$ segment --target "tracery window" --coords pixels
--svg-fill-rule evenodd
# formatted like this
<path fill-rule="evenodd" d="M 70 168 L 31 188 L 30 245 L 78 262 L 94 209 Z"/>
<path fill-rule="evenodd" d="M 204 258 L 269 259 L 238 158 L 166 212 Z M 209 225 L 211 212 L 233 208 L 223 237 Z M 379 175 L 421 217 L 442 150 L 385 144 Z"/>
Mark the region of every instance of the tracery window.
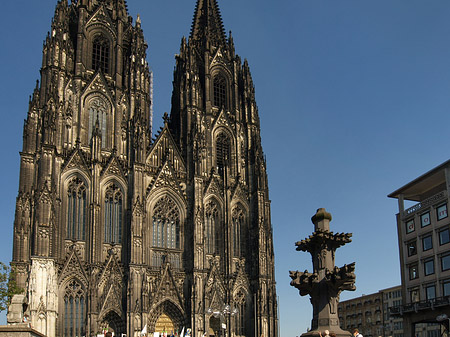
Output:
<path fill-rule="evenodd" d="M 109 42 L 103 35 L 99 35 L 94 38 L 93 42 L 92 53 L 92 68 L 95 70 L 100 70 L 107 75 L 109 68 L 109 55 L 110 49 Z"/>
<path fill-rule="evenodd" d="M 96 98 L 91 99 L 89 103 L 89 125 L 88 134 L 89 140 L 91 140 L 93 131 L 95 126 L 98 119 L 99 127 L 101 134 L 102 144 L 102 148 L 106 148 L 106 141 L 105 137 L 106 133 L 107 118 L 108 106 L 105 100 L 99 97 L 94 97 Z"/>
<path fill-rule="evenodd" d="M 245 295 L 241 288 L 238 293 L 235 299 L 235 307 L 237 311 L 234 322 L 235 322 L 235 335 L 238 336 L 246 336 L 245 325 L 245 320 L 246 306 Z"/>
<path fill-rule="evenodd" d="M 224 76 L 220 74 L 216 76 L 215 76 L 213 80 L 213 88 L 214 106 L 219 107 L 219 108 L 226 107 L 226 80 Z"/>
<path fill-rule="evenodd" d="M 222 131 L 218 136 L 216 140 L 216 162 L 219 174 L 223 176 L 224 175 L 225 167 L 229 168 L 230 160 L 230 140 L 228 136 L 224 133 Z"/>
<path fill-rule="evenodd" d="M 63 324 L 62 330 L 65 337 L 85 336 L 86 334 L 85 330 L 86 308 L 85 292 L 82 286 L 78 281 L 74 279 L 70 282 L 66 288 L 64 298 L 64 316 L 62 320 Z"/>
<path fill-rule="evenodd" d="M 82 180 L 78 178 L 74 178 L 68 185 L 67 210 L 67 215 L 66 238 L 73 240 L 85 240 L 86 209 L 87 203 L 86 205 L 87 190 L 85 185 Z"/>
<path fill-rule="evenodd" d="M 233 246 L 233 253 L 235 257 L 239 257 L 242 255 L 243 251 L 242 247 L 243 243 L 242 234 L 244 232 L 244 228 L 245 218 L 243 210 L 239 207 L 237 207 L 233 209 L 232 214 L 232 224 Z"/>
<path fill-rule="evenodd" d="M 219 213 L 218 208 L 216 204 L 211 202 L 206 205 L 205 220 L 205 243 L 206 253 L 211 254 L 218 253 L 219 247 L 219 237 L 220 237 L 218 232 L 219 228 Z"/>
<path fill-rule="evenodd" d="M 153 246 L 163 248 L 180 249 L 180 212 L 174 201 L 169 196 L 163 196 L 155 205 L 153 213 Z"/>
<path fill-rule="evenodd" d="M 122 235 L 122 217 L 123 197 L 121 189 L 114 184 L 112 184 L 106 189 L 105 196 L 105 210 L 104 219 L 105 229 L 104 227 L 105 235 L 105 243 L 121 243 Z"/>

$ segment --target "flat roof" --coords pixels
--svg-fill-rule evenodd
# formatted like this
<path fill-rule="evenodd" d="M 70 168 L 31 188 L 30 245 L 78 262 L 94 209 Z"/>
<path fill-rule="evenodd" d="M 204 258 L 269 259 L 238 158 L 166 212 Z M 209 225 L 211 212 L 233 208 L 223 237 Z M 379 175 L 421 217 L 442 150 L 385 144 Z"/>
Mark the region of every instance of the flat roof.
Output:
<path fill-rule="evenodd" d="M 393 198 L 398 198 L 402 193 L 404 198 L 405 199 L 415 201 L 421 201 L 420 196 L 425 192 L 445 182 L 445 168 L 450 165 L 450 160 L 447 161 L 434 168 L 422 175 L 400 188 L 393 192 L 388 195 L 388 197 Z"/>

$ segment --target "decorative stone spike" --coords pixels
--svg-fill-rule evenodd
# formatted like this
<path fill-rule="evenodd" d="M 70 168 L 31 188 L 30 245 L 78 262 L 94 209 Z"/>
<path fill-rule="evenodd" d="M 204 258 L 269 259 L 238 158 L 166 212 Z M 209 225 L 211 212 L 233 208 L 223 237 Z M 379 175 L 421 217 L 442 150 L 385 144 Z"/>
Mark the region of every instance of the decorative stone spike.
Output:
<path fill-rule="evenodd" d="M 290 271 L 291 285 L 298 289 L 301 296 L 310 295 L 313 308 L 313 317 L 310 331 L 302 334 L 302 337 L 317 336 L 327 330 L 331 333 L 335 333 L 337 337 L 344 336 L 351 336 L 351 333 L 340 328 L 339 319 L 337 310 L 340 293 L 344 290 L 354 291 L 356 289 L 355 284 L 355 262 L 340 268 L 335 266 L 335 253 L 336 249 L 352 241 L 351 240 L 352 233 L 343 233 L 333 234 L 330 230 L 330 222 L 333 216 L 321 207 L 311 219 L 315 227 L 313 234 L 304 240 L 296 242 L 297 251 L 309 252 L 312 256 L 313 266 L 313 273 L 308 272 Z"/>

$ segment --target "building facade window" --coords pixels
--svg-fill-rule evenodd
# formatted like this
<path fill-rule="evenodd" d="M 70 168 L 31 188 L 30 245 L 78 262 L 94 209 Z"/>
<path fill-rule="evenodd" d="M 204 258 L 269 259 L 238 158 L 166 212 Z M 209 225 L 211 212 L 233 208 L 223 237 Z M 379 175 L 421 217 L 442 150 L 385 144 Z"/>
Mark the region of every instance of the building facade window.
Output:
<path fill-rule="evenodd" d="M 441 265 L 442 271 L 445 271 L 450 269 L 450 253 L 449 255 L 445 255 L 441 257 Z"/>
<path fill-rule="evenodd" d="M 84 290 L 80 283 L 73 279 L 66 288 L 64 298 L 64 317 L 62 318 L 63 326 L 62 331 L 64 331 L 64 336 L 69 337 L 86 336 L 85 327 L 86 309 L 85 294 Z"/>
<path fill-rule="evenodd" d="M 420 300 L 420 293 L 418 288 L 415 288 L 410 290 L 410 299 L 412 303 L 419 302 Z"/>
<path fill-rule="evenodd" d="M 431 224 L 430 213 L 431 212 L 427 212 L 425 213 L 420 216 L 421 220 L 421 227 L 425 227 Z"/>
<path fill-rule="evenodd" d="M 123 202 L 123 196 L 122 192 L 120 188 L 113 184 L 106 189 L 105 197 L 104 220 L 104 241 L 107 243 L 121 243 L 122 235 Z"/>
<path fill-rule="evenodd" d="M 409 276 L 410 280 L 412 280 L 418 278 L 418 265 L 416 264 L 409 266 Z"/>
<path fill-rule="evenodd" d="M 169 196 L 163 196 L 155 205 L 153 213 L 153 247 L 167 248 L 176 249 L 180 249 L 180 212 L 174 201 Z"/>
<path fill-rule="evenodd" d="M 227 92 L 226 90 L 227 84 L 226 80 L 224 76 L 220 74 L 219 74 L 214 77 L 213 82 L 213 88 L 214 106 L 215 106 L 220 108 L 228 106 L 226 104 Z"/>
<path fill-rule="evenodd" d="M 107 123 L 108 105 L 105 100 L 99 97 L 96 97 L 90 100 L 88 109 L 89 113 L 89 124 L 88 133 L 89 143 L 91 140 L 93 131 L 96 126 L 98 120 L 98 127 L 101 134 L 102 148 L 106 148 L 106 140 L 105 136 L 107 133 Z"/>
<path fill-rule="evenodd" d="M 412 256 L 417 254 L 417 242 L 418 241 L 414 240 L 407 243 L 408 251 L 408 256 Z"/>
<path fill-rule="evenodd" d="M 443 296 L 450 296 L 450 280 L 445 280 L 443 283 Z"/>
<path fill-rule="evenodd" d="M 424 272 L 425 276 L 427 276 L 433 274 L 434 274 L 434 259 L 431 259 L 424 261 Z"/>
<path fill-rule="evenodd" d="M 424 251 L 425 251 L 429 250 L 433 248 L 432 241 L 432 236 L 430 235 L 428 235 L 422 238 L 423 250 Z"/>
<path fill-rule="evenodd" d="M 245 218 L 243 210 L 239 207 L 235 207 L 232 212 L 232 220 L 233 242 L 233 253 L 235 257 L 241 257 L 243 252 L 243 247 L 244 241 L 242 236 L 245 231 L 244 226 Z"/>
<path fill-rule="evenodd" d="M 450 231 L 448 227 L 440 231 L 439 232 L 439 241 L 440 245 L 442 245 L 446 244 L 450 242 Z"/>
<path fill-rule="evenodd" d="M 426 298 L 427 300 L 431 300 L 436 298 L 436 286 L 434 285 L 429 285 L 425 287 Z"/>
<path fill-rule="evenodd" d="M 219 213 L 218 209 L 217 204 L 211 202 L 207 204 L 205 214 L 205 243 L 206 253 L 211 254 L 218 254 L 219 250 L 219 238 L 220 236 L 218 232 L 220 228 L 219 224 L 220 222 Z"/>
<path fill-rule="evenodd" d="M 406 222 L 406 232 L 407 234 L 413 232 L 415 229 L 414 219 L 412 219 Z"/>
<path fill-rule="evenodd" d="M 66 238 L 73 240 L 85 240 L 86 217 L 87 201 L 86 203 L 87 194 L 87 190 L 85 184 L 79 178 L 75 178 L 70 182 L 68 186 L 67 207 L 67 217 Z"/>
<path fill-rule="evenodd" d="M 224 133 L 222 132 L 217 136 L 216 143 L 216 162 L 219 174 L 224 177 L 225 169 L 228 168 L 229 170 L 230 158 L 230 154 L 231 146 L 229 137 Z"/>
<path fill-rule="evenodd" d="M 447 209 L 447 204 L 443 204 L 443 205 L 437 207 L 436 211 L 437 213 L 437 220 L 441 220 L 445 218 L 447 218 L 448 214 Z"/>
<path fill-rule="evenodd" d="M 109 71 L 109 64 L 110 56 L 109 58 L 110 48 L 109 41 L 102 35 L 98 35 L 93 39 L 92 54 L 92 69 L 96 71 L 101 70 L 106 75 Z"/>

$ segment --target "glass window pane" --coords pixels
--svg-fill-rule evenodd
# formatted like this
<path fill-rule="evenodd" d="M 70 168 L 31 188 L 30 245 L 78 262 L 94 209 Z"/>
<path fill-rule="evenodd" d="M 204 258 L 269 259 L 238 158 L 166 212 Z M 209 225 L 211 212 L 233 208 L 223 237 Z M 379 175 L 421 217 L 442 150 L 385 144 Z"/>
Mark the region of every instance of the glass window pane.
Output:
<path fill-rule="evenodd" d="M 448 270 L 450 269 L 450 255 L 446 255 L 446 256 L 441 257 L 441 263 L 442 269 L 443 271 Z"/>
<path fill-rule="evenodd" d="M 443 286 L 443 296 L 450 296 L 450 280 L 446 280 L 448 281 L 444 281 Z"/>
<path fill-rule="evenodd" d="M 428 212 L 421 215 L 421 226 L 424 227 L 430 225 L 431 221 L 430 217 L 430 213 Z"/>
<path fill-rule="evenodd" d="M 423 245 L 423 251 L 425 251 L 429 250 L 433 248 L 432 243 L 432 238 L 430 234 L 422 239 Z"/>
<path fill-rule="evenodd" d="M 415 239 L 414 241 L 412 241 L 407 244 L 408 248 L 408 256 L 412 256 L 417 254 L 417 243 Z"/>
<path fill-rule="evenodd" d="M 418 278 L 418 266 L 416 265 L 412 265 L 414 266 L 410 266 L 409 271 L 410 278 L 411 280 L 414 279 Z"/>
<path fill-rule="evenodd" d="M 434 274 L 434 260 L 428 260 L 424 262 L 424 269 L 425 275 L 429 275 Z"/>
<path fill-rule="evenodd" d="M 440 220 L 446 218 L 448 216 L 447 211 L 447 204 L 445 204 L 438 207 L 437 208 L 437 219 Z"/>
<path fill-rule="evenodd" d="M 440 245 L 442 245 L 450 242 L 450 232 L 449 228 L 447 228 L 439 232 L 439 239 Z"/>
<path fill-rule="evenodd" d="M 431 285 L 426 287 L 426 299 L 429 300 L 434 299 L 436 296 L 436 290 L 435 285 Z"/>
<path fill-rule="evenodd" d="M 413 219 L 406 222 L 406 232 L 409 233 L 413 232 L 415 229 L 414 221 Z"/>

